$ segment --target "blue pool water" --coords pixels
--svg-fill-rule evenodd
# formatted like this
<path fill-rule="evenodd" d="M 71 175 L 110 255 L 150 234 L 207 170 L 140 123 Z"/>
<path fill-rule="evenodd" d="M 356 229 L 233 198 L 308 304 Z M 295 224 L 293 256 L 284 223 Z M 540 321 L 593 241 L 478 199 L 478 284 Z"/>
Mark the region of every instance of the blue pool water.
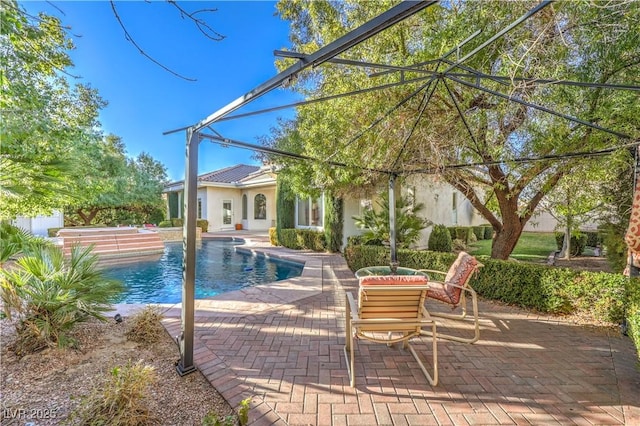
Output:
<path fill-rule="evenodd" d="M 250 286 L 282 280 L 298 276 L 302 273 L 303 265 L 296 263 L 270 259 L 263 256 L 257 256 L 236 251 L 234 247 L 240 243 L 210 240 L 199 244 L 196 255 L 196 271 L 195 298 L 200 299 Z M 105 270 L 106 275 L 124 282 L 126 290 L 117 303 L 180 303 L 182 298 L 182 266 L 183 248 L 181 243 L 165 243 L 165 251 L 159 260 L 145 261 L 110 267 Z"/>

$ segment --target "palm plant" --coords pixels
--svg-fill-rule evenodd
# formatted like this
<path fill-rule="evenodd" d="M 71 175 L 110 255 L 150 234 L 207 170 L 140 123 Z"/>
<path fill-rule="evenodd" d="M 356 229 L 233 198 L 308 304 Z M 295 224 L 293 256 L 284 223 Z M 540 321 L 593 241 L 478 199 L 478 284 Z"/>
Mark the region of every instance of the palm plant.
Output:
<path fill-rule="evenodd" d="M 73 248 L 70 259 L 65 261 L 62 251 L 56 247 L 45 247 L 24 256 L 16 262 L 16 267 L 0 271 L 0 294 L 2 298 L 4 315 L 10 318 L 14 315 L 18 318 L 16 325 L 18 339 L 15 350 L 18 355 L 33 352 L 56 345 L 62 347 L 74 345 L 75 341 L 67 334 L 76 324 L 91 318 L 105 320 L 104 313 L 110 309 L 110 305 L 123 289 L 122 283 L 105 277 L 101 269 L 97 267 L 97 256 L 91 253 L 91 248 L 83 248 L 78 246 Z"/>
<path fill-rule="evenodd" d="M 422 230 L 431 225 L 431 222 L 422 218 L 417 214 L 424 209 L 424 203 L 415 203 L 412 196 L 407 195 L 400 197 L 396 200 L 395 212 L 396 222 L 396 243 L 399 248 L 407 248 L 418 240 Z M 364 211 L 362 216 L 353 216 L 356 226 L 366 231 L 362 236 L 362 243 L 366 245 L 373 245 L 388 244 L 390 240 L 389 207 L 389 196 L 387 192 L 384 192 L 377 203 L 378 209 L 368 209 Z"/>
<path fill-rule="evenodd" d="M 27 252 L 40 247 L 52 245 L 52 244 L 43 238 L 35 236 L 26 231 L 21 228 L 12 225 L 6 221 L 0 221 L 0 267 L 11 258 L 23 252 Z"/>

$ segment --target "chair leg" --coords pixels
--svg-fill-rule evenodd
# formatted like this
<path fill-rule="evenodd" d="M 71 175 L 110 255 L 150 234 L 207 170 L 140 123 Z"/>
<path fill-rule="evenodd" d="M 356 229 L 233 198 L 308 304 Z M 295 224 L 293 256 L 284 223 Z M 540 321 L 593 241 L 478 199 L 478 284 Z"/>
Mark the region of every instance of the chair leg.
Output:
<path fill-rule="evenodd" d="M 474 338 L 466 338 L 440 333 L 439 333 L 437 337 L 447 340 L 456 341 L 458 342 L 472 344 L 479 340 L 480 335 L 477 298 L 473 294 L 472 301 L 474 329 Z M 466 310 L 463 315 L 455 315 L 443 313 L 434 313 L 430 312 L 430 316 L 434 318 L 443 318 L 455 320 L 462 320 L 466 315 Z M 431 332 L 426 330 L 422 330 L 421 335 L 432 336 Z"/>
<path fill-rule="evenodd" d="M 350 383 L 350 387 L 355 387 L 354 355 L 354 346 L 353 333 L 351 319 L 351 312 L 349 304 L 347 300 L 346 310 L 345 327 L 346 333 L 344 351 Z"/>
<path fill-rule="evenodd" d="M 429 374 L 426 368 L 411 344 L 407 341 L 405 342 L 407 347 L 420 367 L 424 375 L 432 386 L 436 386 L 438 382 L 438 368 L 437 345 L 437 339 L 436 326 L 435 321 L 432 325 L 432 328 L 430 332 L 432 337 L 432 352 L 433 354 L 432 359 L 433 371 L 433 375 Z"/>

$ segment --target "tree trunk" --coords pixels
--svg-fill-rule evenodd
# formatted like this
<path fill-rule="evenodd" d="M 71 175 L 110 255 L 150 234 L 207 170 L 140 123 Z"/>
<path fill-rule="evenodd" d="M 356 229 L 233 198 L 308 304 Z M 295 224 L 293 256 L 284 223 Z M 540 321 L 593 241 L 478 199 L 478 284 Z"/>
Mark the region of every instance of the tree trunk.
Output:
<path fill-rule="evenodd" d="M 571 225 L 569 224 L 569 220 L 567 220 L 567 224 L 564 231 L 564 238 L 561 255 L 562 258 L 568 260 L 571 258 Z"/>
<path fill-rule="evenodd" d="M 94 219 L 97 214 L 99 210 L 100 209 L 93 208 L 89 210 L 88 214 L 84 214 L 83 209 L 78 209 L 76 212 L 80 218 L 84 221 L 84 225 L 87 226 L 91 225 L 91 221 Z"/>
<path fill-rule="evenodd" d="M 496 230 L 492 243 L 491 256 L 494 259 L 507 260 L 515 247 L 519 239 L 523 229 L 523 225 L 515 218 L 504 223 L 502 229 Z"/>

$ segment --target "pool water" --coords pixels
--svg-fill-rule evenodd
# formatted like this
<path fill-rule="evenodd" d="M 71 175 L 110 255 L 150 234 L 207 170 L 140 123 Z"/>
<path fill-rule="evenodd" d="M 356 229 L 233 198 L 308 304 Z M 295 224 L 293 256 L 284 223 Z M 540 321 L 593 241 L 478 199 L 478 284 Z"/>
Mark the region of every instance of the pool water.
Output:
<path fill-rule="evenodd" d="M 303 268 L 302 264 L 267 258 L 236 251 L 234 247 L 240 244 L 229 241 L 204 240 L 196 249 L 196 260 L 195 298 L 200 299 L 243 288 L 300 276 Z M 120 280 L 125 284 L 126 290 L 116 303 L 180 303 L 182 298 L 182 269 L 183 247 L 181 242 L 166 243 L 164 253 L 159 260 L 137 262 L 105 268 L 105 272 L 108 277 Z"/>

